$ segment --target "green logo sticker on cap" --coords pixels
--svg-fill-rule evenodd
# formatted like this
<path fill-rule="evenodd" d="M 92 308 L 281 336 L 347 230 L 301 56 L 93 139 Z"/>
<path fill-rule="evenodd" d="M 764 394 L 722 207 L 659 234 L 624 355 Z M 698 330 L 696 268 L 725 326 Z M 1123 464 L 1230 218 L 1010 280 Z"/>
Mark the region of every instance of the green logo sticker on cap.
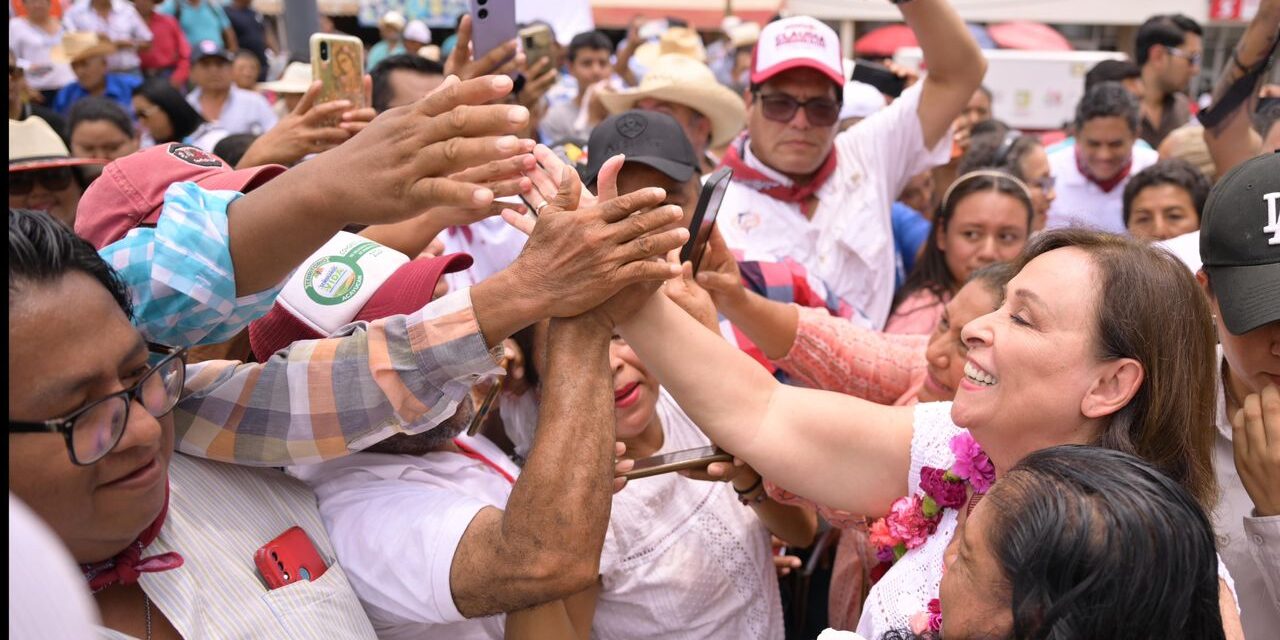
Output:
<path fill-rule="evenodd" d="M 372 242 L 361 242 L 348 249 L 344 254 L 336 256 L 327 256 L 316 261 L 308 267 L 303 282 L 303 288 L 309 298 L 318 304 L 329 306 L 339 305 L 349 300 L 359 292 L 364 280 L 364 274 L 358 263 L 359 259 L 369 252 L 382 248 L 379 244 Z"/>

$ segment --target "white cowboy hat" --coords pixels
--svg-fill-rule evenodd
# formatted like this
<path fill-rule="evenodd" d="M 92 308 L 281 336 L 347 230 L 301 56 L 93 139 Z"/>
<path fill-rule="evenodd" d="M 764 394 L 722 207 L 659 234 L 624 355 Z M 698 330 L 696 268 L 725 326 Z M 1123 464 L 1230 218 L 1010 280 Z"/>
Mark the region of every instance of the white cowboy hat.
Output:
<path fill-rule="evenodd" d="M 611 115 L 632 109 L 640 99 L 649 98 L 685 105 L 711 120 L 712 127 L 712 146 L 720 146 L 732 140 L 745 126 L 746 114 L 744 101 L 731 90 L 718 83 L 713 72 L 703 63 L 683 55 L 671 54 L 662 56 L 651 66 L 638 87 L 600 95 L 600 99 Z"/>
<path fill-rule="evenodd" d="M 759 40 L 762 29 L 758 23 L 752 22 L 743 22 L 726 31 L 730 41 L 731 48 L 736 49 L 747 47 L 753 47 Z"/>
<path fill-rule="evenodd" d="M 402 31 L 406 25 L 406 19 L 402 13 L 393 10 L 385 12 L 378 21 L 379 26 L 390 26 L 394 28 L 398 31 Z"/>
<path fill-rule="evenodd" d="M 8 131 L 9 137 L 9 172 L 95 164 L 105 164 L 106 160 L 87 158 L 73 158 L 64 142 L 47 122 L 35 115 L 21 121 L 10 119 Z"/>
<path fill-rule="evenodd" d="M 115 52 L 117 48 L 109 42 L 103 39 L 95 32 L 68 32 L 63 35 L 61 43 L 53 48 L 50 54 L 52 62 L 59 64 L 76 62 L 94 56 L 106 56 Z"/>
<path fill-rule="evenodd" d="M 417 42 L 427 45 L 432 43 L 432 33 L 424 21 L 415 19 L 409 22 L 402 32 L 402 40 Z"/>
<path fill-rule="evenodd" d="M 706 54 L 701 37 L 696 30 L 683 27 L 673 27 L 664 32 L 657 42 L 647 42 L 639 46 L 634 55 L 635 59 L 646 68 L 652 68 L 660 56 L 673 54 L 686 56 L 699 62 L 706 62 Z"/>
<path fill-rule="evenodd" d="M 309 89 L 313 81 L 311 65 L 303 62 L 292 62 L 287 65 L 279 79 L 274 81 L 259 83 L 256 88 L 263 91 L 270 91 L 280 94 L 303 94 Z"/>

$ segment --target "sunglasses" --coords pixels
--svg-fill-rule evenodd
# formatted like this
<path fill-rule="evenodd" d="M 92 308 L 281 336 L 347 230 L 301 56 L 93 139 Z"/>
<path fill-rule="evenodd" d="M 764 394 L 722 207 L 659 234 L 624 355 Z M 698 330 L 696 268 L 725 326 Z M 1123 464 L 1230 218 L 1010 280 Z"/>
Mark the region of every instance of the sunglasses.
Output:
<path fill-rule="evenodd" d="M 837 122 L 842 105 L 840 101 L 827 98 L 814 98 L 804 101 L 800 101 L 786 94 L 766 94 L 756 91 L 753 95 L 761 102 L 763 116 L 768 119 L 777 122 L 790 122 L 800 108 L 804 108 L 806 117 L 811 125 L 819 127 L 832 126 Z"/>
<path fill-rule="evenodd" d="M 21 196 L 30 194 L 37 183 L 47 191 L 56 192 L 64 190 L 71 186 L 74 175 L 71 167 L 57 167 L 53 168 L 21 171 L 10 171 L 8 177 L 8 194 Z"/>
<path fill-rule="evenodd" d="M 1201 53 L 1188 54 L 1179 48 L 1175 47 L 1168 47 L 1167 50 L 1171 55 L 1185 59 L 1193 66 L 1200 66 L 1203 59 L 1203 54 Z"/>

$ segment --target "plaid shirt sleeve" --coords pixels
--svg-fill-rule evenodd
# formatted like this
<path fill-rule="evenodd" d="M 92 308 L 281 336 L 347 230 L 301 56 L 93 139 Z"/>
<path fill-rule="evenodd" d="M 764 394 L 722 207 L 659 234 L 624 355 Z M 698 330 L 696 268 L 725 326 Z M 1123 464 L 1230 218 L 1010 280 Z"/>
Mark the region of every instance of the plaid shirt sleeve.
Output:
<path fill-rule="evenodd" d="M 174 410 L 177 450 L 200 457 L 252 466 L 279 466 L 314 463 L 342 456 L 399 433 L 422 433 L 450 417 L 478 376 L 500 372 L 497 350 L 488 350 L 472 308 L 469 290 L 461 290 L 438 299 L 411 315 L 390 317 L 367 324 L 359 322 L 344 327 L 328 339 L 297 342 L 259 365 L 227 361 L 207 361 L 187 367 L 186 395 Z"/>
<path fill-rule="evenodd" d="M 284 282 L 264 291 L 237 298 L 226 210 L 241 194 L 231 191 L 207 191 L 190 182 L 173 184 L 165 193 L 163 213 L 154 227 L 135 228 L 120 240 L 102 249 L 99 254 L 119 274 L 131 293 L 135 324 L 149 341 L 175 346 L 189 346 L 227 341 L 269 310 Z"/>

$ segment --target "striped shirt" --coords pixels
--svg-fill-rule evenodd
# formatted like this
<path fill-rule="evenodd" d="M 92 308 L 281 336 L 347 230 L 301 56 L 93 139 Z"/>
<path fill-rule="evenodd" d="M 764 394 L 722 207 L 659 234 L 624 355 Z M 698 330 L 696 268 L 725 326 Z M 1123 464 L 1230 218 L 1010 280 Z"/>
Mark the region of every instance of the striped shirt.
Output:
<path fill-rule="evenodd" d="M 219 343 L 231 339 L 251 322 L 269 311 L 285 280 L 270 289 L 237 298 L 226 210 L 242 194 L 232 191 L 207 191 L 190 182 L 172 184 L 164 194 L 163 211 L 154 227 L 136 227 L 121 239 L 101 249 L 98 253 L 118 274 L 130 292 L 135 326 L 152 342 L 176 346 Z"/>
<path fill-rule="evenodd" d="M 306 486 L 276 470 L 254 469 L 207 461 L 175 454 L 169 464 L 170 498 L 168 516 L 158 538 L 145 550 L 148 555 L 173 551 L 183 555 L 184 565 L 174 570 L 142 574 L 139 586 L 184 638 L 360 639 L 376 636 L 336 556 L 317 509 L 314 495 Z M 329 568 L 318 578 L 268 590 L 254 563 L 255 551 L 295 525 L 304 529 Z M 103 638 L 128 638 L 116 631 L 102 629 Z"/>
<path fill-rule="evenodd" d="M 174 410 L 176 449 L 204 458 L 254 466 L 278 466 L 313 463 L 342 456 L 399 433 L 423 433 L 451 415 L 478 376 L 500 372 L 496 350 L 488 350 L 471 305 L 470 290 L 462 290 L 437 299 L 413 314 L 386 318 L 371 323 L 355 322 L 340 329 L 328 339 L 299 341 L 262 363 L 208 361 L 188 366 L 185 395 Z"/>

